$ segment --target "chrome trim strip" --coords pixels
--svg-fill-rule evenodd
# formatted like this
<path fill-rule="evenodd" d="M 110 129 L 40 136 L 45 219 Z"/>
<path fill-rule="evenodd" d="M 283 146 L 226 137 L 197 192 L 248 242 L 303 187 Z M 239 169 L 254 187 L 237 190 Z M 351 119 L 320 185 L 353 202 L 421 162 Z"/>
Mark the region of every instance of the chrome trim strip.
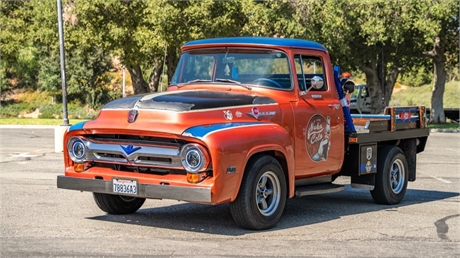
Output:
<path fill-rule="evenodd" d="M 205 187 L 184 187 L 164 185 L 138 184 L 138 190 L 139 194 L 137 197 L 143 198 L 162 199 L 171 199 L 192 202 L 207 203 L 211 203 L 211 188 Z M 108 181 L 100 179 L 91 179 L 71 177 L 61 175 L 57 175 L 57 187 L 63 189 L 83 191 L 102 193 L 109 194 L 114 194 L 112 191 L 113 185 L 112 181 Z"/>

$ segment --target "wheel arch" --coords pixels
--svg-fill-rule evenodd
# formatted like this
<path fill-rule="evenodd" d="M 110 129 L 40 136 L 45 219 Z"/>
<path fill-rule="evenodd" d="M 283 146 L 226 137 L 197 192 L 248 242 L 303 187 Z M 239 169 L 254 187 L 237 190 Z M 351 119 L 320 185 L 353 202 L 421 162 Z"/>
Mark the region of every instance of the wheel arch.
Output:
<path fill-rule="evenodd" d="M 246 173 L 249 166 L 253 161 L 265 155 L 270 156 L 277 160 L 281 167 L 285 178 L 288 191 L 288 196 L 285 197 L 292 197 L 294 194 L 294 177 L 291 180 L 290 175 L 292 175 L 293 177 L 293 173 L 289 173 L 288 161 L 287 160 L 286 156 L 283 152 L 276 150 L 264 150 L 266 151 L 255 152 L 251 155 L 249 157 L 245 165 L 244 172 L 245 173 Z M 292 188 L 291 190 L 291 186 L 293 186 Z M 244 175 L 243 173 L 242 178 Z"/>

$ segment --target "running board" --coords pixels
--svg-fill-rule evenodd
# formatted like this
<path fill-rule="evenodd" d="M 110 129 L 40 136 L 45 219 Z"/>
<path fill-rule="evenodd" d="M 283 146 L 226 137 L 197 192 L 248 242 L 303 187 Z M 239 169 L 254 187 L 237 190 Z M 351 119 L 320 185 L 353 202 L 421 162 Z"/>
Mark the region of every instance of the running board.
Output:
<path fill-rule="evenodd" d="M 325 184 L 311 185 L 299 186 L 295 188 L 295 195 L 296 197 L 300 197 L 309 195 L 313 195 L 331 193 L 337 192 L 341 191 L 345 189 L 345 185 L 338 185 L 330 183 L 323 183 Z"/>

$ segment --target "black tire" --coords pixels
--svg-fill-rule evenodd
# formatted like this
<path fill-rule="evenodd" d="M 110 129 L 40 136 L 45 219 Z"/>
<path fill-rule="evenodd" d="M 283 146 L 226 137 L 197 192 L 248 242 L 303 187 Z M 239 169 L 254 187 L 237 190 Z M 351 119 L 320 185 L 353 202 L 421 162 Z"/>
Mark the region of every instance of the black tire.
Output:
<path fill-rule="evenodd" d="M 375 202 L 381 204 L 397 204 L 401 202 L 406 193 L 408 181 L 408 164 L 405 155 L 399 147 L 391 146 L 384 146 L 378 149 L 377 164 L 377 172 L 375 180 L 375 188 L 370 192 Z"/>
<path fill-rule="evenodd" d="M 133 213 L 140 209 L 144 202 L 145 202 L 145 198 L 141 198 L 124 196 L 105 194 L 99 193 L 93 193 L 94 199 L 97 205 L 101 210 L 110 214 L 128 214 Z"/>
<path fill-rule="evenodd" d="M 278 161 L 272 157 L 267 155 L 260 155 L 251 159 L 246 168 L 237 198 L 234 202 L 230 203 L 230 208 L 233 219 L 241 228 L 256 230 L 267 229 L 273 227 L 279 220 L 283 212 L 285 206 L 287 195 L 287 189 L 285 176 L 281 167 Z"/>

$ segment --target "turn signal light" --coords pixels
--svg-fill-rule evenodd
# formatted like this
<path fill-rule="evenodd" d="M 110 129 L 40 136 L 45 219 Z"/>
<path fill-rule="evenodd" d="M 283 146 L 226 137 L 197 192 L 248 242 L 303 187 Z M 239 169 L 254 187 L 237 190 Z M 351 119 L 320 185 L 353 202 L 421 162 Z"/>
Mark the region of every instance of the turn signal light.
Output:
<path fill-rule="evenodd" d="M 187 172 L 187 181 L 190 183 L 198 183 L 205 179 L 206 177 L 206 172 L 196 173 L 191 173 Z"/>
<path fill-rule="evenodd" d="M 81 163 L 74 163 L 74 167 L 73 165 L 75 172 L 83 172 L 85 169 L 85 164 Z"/>

